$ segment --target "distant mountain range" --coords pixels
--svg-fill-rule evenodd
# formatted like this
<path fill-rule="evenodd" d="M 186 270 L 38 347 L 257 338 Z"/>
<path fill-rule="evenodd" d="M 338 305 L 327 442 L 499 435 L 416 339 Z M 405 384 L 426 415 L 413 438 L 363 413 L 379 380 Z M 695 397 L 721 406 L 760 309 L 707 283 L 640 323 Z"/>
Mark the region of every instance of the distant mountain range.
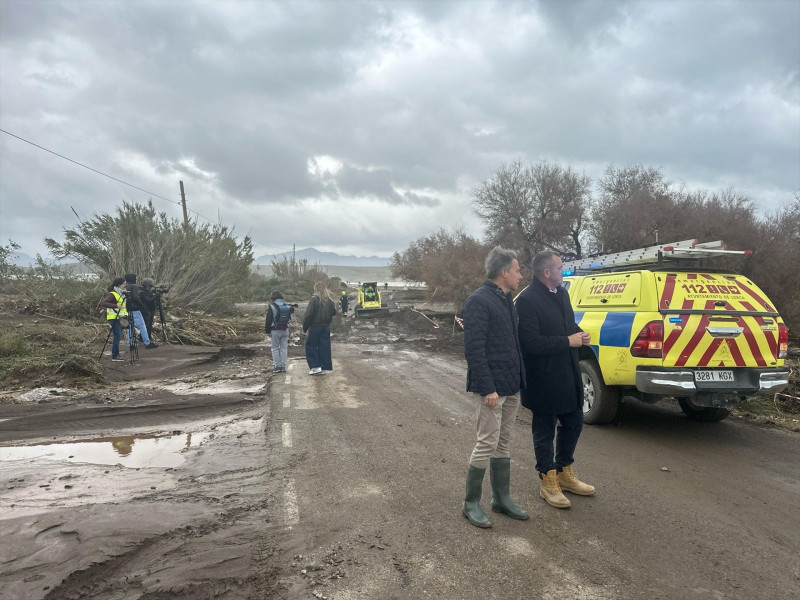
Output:
<path fill-rule="evenodd" d="M 311 248 L 296 250 L 295 256 L 297 260 L 307 259 L 310 265 L 318 264 L 328 266 L 375 267 L 387 267 L 390 263 L 390 259 L 375 256 L 363 257 L 347 255 L 342 255 L 332 252 L 324 252 Z M 23 267 L 30 267 L 35 265 L 35 259 L 29 255 L 21 252 L 17 252 L 10 256 L 10 262 L 15 265 Z M 285 257 L 291 257 L 292 252 L 286 252 L 274 255 L 264 255 L 254 259 L 254 265 L 270 265 L 274 258 L 280 261 Z M 58 264 L 65 264 L 75 261 L 67 259 L 62 261 L 54 261 Z M 46 262 L 53 261 L 52 257 L 48 256 L 44 257 Z"/>
<path fill-rule="evenodd" d="M 9 257 L 9 263 L 21 267 L 32 267 L 36 265 L 36 259 L 25 253 L 19 252 L 13 252 Z M 63 259 L 54 259 L 49 253 L 42 256 L 45 263 L 50 264 L 63 265 L 74 264 L 78 264 L 76 260 L 71 258 Z"/>
<path fill-rule="evenodd" d="M 14 265 L 22 267 L 30 267 L 35 265 L 35 259 L 25 253 L 21 253 L 17 252 L 9 255 L 9 262 Z"/>
<path fill-rule="evenodd" d="M 390 265 L 390 259 L 375 256 L 365 257 L 346 255 L 342 255 L 332 252 L 323 252 L 314 248 L 296 249 L 295 256 L 297 260 L 307 259 L 309 265 L 318 264 L 328 266 L 359 266 L 384 267 Z M 254 264 L 259 265 L 270 265 L 274 258 L 280 262 L 285 257 L 291 258 L 293 252 L 285 252 L 280 254 L 270 255 L 264 255 L 254 259 Z"/>

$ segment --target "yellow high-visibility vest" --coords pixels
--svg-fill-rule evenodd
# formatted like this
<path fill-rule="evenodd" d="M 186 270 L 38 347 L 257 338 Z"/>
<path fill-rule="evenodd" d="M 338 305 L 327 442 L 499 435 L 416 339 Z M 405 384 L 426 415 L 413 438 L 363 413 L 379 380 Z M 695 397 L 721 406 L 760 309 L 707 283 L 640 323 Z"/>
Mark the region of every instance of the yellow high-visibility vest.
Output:
<path fill-rule="evenodd" d="M 122 308 L 116 309 L 107 308 L 107 320 L 112 320 L 117 319 L 123 317 L 127 317 L 128 315 L 124 300 L 121 295 L 114 291 L 110 292 L 114 297 L 118 305 L 122 304 Z"/>

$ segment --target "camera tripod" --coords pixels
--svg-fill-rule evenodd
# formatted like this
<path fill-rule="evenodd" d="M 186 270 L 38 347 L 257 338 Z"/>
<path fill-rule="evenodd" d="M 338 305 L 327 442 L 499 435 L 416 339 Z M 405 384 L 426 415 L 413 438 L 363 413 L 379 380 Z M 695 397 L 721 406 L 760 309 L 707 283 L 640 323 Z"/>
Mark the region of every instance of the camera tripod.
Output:
<path fill-rule="evenodd" d="M 129 361 L 132 365 L 138 358 L 138 348 L 136 331 L 132 317 L 128 321 L 127 333 L 129 349 Z"/>
<path fill-rule="evenodd" d="M 166 323 L 160 293 L 155 300 L 155 307 L 158 311 L 160 324 L 161 324 L 162 335 L 165 343 L 168 342 L 166 330 Z M 153 329 L 153 321 L 155 314 L 155 310 L 150 312 L 148 312 L 146 326 L 149 334 L 152 339 L 154 337 L 152 333 Z"/>

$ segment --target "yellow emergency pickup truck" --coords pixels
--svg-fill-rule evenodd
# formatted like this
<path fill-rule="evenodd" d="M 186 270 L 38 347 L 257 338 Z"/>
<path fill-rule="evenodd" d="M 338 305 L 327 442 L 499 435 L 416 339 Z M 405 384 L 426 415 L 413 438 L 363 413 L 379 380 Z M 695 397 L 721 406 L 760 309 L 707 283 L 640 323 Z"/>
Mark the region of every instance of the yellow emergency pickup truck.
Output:
<path fill-rule="evenodd" d="M 591 333 L 592 345 L 580 349 L 580 365 L 585 394 L 584 413 L 586 423 L 604 423 L 613 420 L 622 396 L 632 396 L 649 403 L 668 397 L 676 398 L 687 417 L 704 421 L 720 421 L 729 415 L 729 406 L 750 394 L 780 392 L 788 386 L 789 370 L 783 362 L 788 350 L 788 330 L 772 303 L 753 281 L 742 275 L 705 268 L 698 260 L 730 253 L 721 241 L 698 244 L 695 239 L 624 253 L 564 263 L 564 285 L 568 290 L 578 326 Z"/>

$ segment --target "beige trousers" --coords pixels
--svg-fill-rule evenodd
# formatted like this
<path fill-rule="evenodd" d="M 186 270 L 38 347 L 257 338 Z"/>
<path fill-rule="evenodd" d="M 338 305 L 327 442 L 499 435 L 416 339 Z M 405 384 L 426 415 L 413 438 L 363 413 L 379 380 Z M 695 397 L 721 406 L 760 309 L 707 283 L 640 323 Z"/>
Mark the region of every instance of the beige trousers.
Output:
<path fill-rule="evenodd" d="M 483 469 L 488 467 L 491 458 L 503 458 L 510 457 L 510 436 L 520 404 L 519 394 L 499 398 L 497 404 L 493 407 L 486 406 L 482 396 L 474 394 L 477 406 L 477 440 L 469 461 L 470 466 Z"/>

